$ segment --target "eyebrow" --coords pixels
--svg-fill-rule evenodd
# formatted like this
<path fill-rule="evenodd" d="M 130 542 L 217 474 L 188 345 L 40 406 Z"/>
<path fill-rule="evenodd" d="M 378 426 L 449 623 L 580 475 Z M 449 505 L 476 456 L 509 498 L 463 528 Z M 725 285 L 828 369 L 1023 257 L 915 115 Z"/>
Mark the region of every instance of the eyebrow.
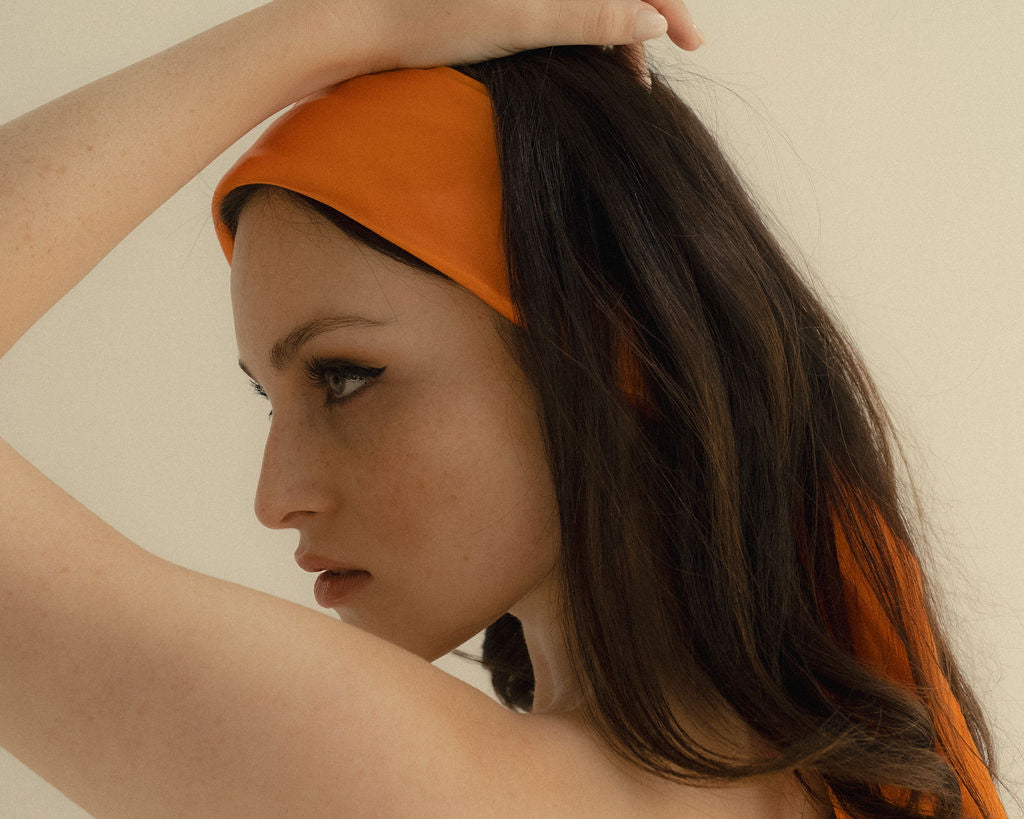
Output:
<path fill-rule="evenodd" d="M 271 366 L 278 372 L 285 370 L 298 354 L 302 347 L 318 336 L 337 329 L 357 327 L 377 327 L 391 324 L 391 321 L 380 321 L 362 316 L 352 315 L 329 314 L 315 317 L 299 325 L 278 339 L 271 348 L 269 359 Z M 255 379 L 245 363 L 239 360 L 239 367 L 251 378 Z"/>

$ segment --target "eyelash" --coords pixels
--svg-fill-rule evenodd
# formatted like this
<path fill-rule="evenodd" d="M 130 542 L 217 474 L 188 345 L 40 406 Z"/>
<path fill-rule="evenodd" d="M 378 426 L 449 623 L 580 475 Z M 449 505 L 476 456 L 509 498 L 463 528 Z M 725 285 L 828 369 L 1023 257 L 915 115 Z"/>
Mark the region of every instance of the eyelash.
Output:
<path fill-rule="evenodd" d="M 375 368 L 358 366 L 341 360 L 326 360 L 314 355 L 305 365 L 306 378 L 310 384 L 325 390 L 324 407 L 330 409 L 346 402 L 369 383 L 384 372 L 385 367 Z M 334 374 L 346 381 L 364 381 L 363 386 L 349 394 L 339 398 L 334 396 L 329 379 Z M 258 382 L 250 377 L 250 385 L 256 393 L 266 398 L 266 393 Z M 270 410 L 267 417 L 272 417 L 274 411 Z"/>

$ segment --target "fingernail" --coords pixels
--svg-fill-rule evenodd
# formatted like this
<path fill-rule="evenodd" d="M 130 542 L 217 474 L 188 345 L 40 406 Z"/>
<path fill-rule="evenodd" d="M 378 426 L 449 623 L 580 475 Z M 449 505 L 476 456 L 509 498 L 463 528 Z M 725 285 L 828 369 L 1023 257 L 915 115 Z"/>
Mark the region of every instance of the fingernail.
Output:
<path fill-rule="evenodd" d="M 698 43 L 698 47 L 704 44 L 705 40 L 703 35 L 699 28 L 695 25 L 693 25 L 692 28 L 697 37 Z"/>
<path fill-rule="evenodd" d="M 635 19 L 633 33 L 633 39 L 639 41 L 651 39 L 662 36 L 667 32 L 668 26 L 667 19 L 652 9 L 646 8 L 639 11 Z"/>

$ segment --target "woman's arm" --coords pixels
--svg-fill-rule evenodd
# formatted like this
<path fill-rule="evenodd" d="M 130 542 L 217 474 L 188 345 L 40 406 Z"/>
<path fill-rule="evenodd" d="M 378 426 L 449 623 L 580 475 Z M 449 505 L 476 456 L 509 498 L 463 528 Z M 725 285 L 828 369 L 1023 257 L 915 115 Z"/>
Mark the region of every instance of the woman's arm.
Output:
<path fill-rule="evenodd" d="M 406 651 L 319 613 L 158 560 L 98 519 L 0 439 L 0 743 L 91 812 L 100 815 L 331 815 L 358 803 L 363 814 L 430 812 L 443 802 L 456 814 L 501 807 L 501 784 L 526 739 L 514 717 L 481 694 Z M 328 84 L 375 69 L 487 58 L 467 38 L 441 50 L 450 17 L 405 37 L 401 48 L 382 49 L 399 27 L 379 17 L 372 23 L 352 3 L 270 3 L 32 112 L 0 129 L 0 353 L 6 349 L 143 219 L 236 139 L 292 100 Z M 580 17 L 536 22 L 518 32 L 496 16 L 475 35 L 491 48 L 512 50 L 562 42 L 627 42 L 635 4 L 618 2 L 614 30 L 584 29 Z M 386 0 L 371 7 L 385 9 L 425 7 L 419 0 Z M 507 758 L 490 746 L 496 735 L 507 738 Z M 477 0 L 449 4 L 468 18 Z M 601 2 L 572 3 L 597 9 Z"/>
<path fill-rule="evenodd" d="M 0 355 L 6 352 L 25 331 L 84 276 L 137 225 L 243 134 L 294 100 L 328 83 L 363 73 L 366 39 L 354 25 L 348 42 L 338 41 L 336 54 L 347 55 L 326 69 L 316 59 L 313 42 L 303 32 L 319 28 L 291 10 L 271 3 L 229 21 L 150 58 L 83 87 L 4 125 L 0 133 Z"/>
<path fill-rule="evenodd" d="M 459 0 L 444 7 L 407 0 L 376 0 L 371 4 L 342 0 L 276 0 L 56 100 L 0 128 L 0 356 L 137 225 L 248 130 L 300 97 L 353 76 L 400 67 L 421 67 L 479 60 L 553 43 L 632 43 L 633 20 L 645 4 L 636 0 L 580 0 L 474 3 Z M 680 0 L 655 0 L 669 20 L 672 38 L 693 49 L 701 42 Z"/>
<path fill-rule="evenodd" d="M 413 815 L 448 801 L 455 811 L 484 808 L 474 800 L 499 799 L 481 762 L 500 765 L 501 752 L 483 748 L 502 736 L 514 747 L 521 729 L 515 717 L 482 694 L 405 650 L 315 611 L 162 561 L 128 541 L 34 469 L 0 438 L 0 674 L 0 744 L 87 810 L 96 816 L 346 816 L 351 805 L 361 806 L 353 815 Z"/>

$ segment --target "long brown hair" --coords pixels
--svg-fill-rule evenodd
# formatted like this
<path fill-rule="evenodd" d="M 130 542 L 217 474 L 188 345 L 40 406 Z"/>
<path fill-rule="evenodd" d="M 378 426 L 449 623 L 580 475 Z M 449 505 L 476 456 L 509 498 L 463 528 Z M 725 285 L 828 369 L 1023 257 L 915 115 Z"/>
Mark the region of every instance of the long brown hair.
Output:
<path fill-rule="evenodd" d="M 820 775 L 840 807 L 854 816 L 960 815 L 961 789 L 949 760 L 937 749 L 937 707 L 926 670 L 938 662 L 987 766 L 993 771 L 992 746 L 982 712 L 942 633 L 926 579 L 922 579 L 924 622 L 908 623 L 902 614 L 907 577 L 900 564 L 919 566 L 908 507 L 919 508 L 912 490 L 898 483 L 894 426 L 852 343 L 787 258 L 708 131 L 655 70 L 648 91 L 623 50 L 565 45 L 457 68 L 487 86 L 493 103 L 503 189 L 503 226 L 512 298 L 522 322 L 494 319 L 536 390 L 560 512 L 562 597 L 569 658 L 583 688 L 587 723 L 623 758 L 667 779 L 708 783 L 791 769 Z M 858 657 L 837 548 L 837 525 L 848 537 L 903 650 L 915 685 L 903 684 Z M 508 613 L 486 629 L 481 663 L 490 670 L 495 691 L 508 708 L 532 708 L 533 674 L 520 623 Z M 675 719 L 681 701 L 712 731 L 724 727 L 706 716 L 725 713 L 742 721 L 763 742 L 761 754 L 744 757 L 709 747 Z M 419 269 L 441 273 L 345 216 L 293 193 L 359 242 Z M 232 230 L 254 185 L 229 194 L 221 213 Z M 935 657 L 925 657 L 914 630 L 933 636 Z M 884 537 L 896 543 L 900 560 L 870 546 Z M 642 401 L 623 392 L 624 361 Z"/>

